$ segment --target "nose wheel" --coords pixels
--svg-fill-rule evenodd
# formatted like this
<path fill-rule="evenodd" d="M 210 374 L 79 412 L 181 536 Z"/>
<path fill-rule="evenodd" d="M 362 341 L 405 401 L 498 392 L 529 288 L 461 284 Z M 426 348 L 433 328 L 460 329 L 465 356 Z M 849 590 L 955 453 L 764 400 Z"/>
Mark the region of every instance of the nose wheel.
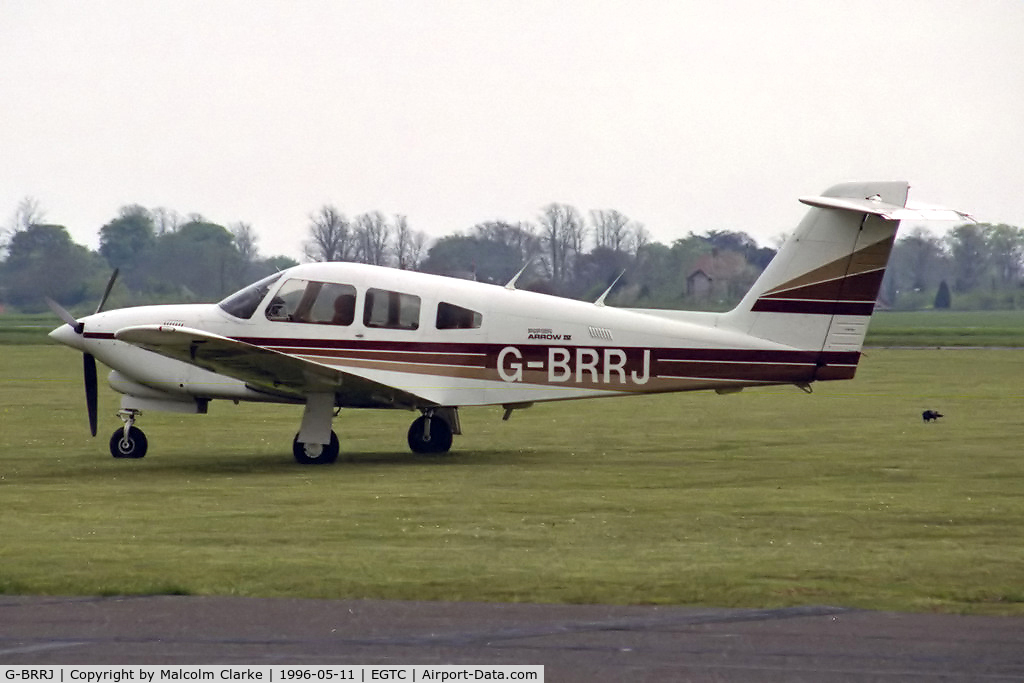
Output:
<path fill-rule="evenodd" d="M 111 437 L 109 444 L 111 455 L 115 458 L 136 459 L 144 457 L 148 449 L 148 441 L 142 430 L 134 426 L 134 420 L 141 413 L 136 410 L 122 410 L 118 414 L 125 426 L 115 431 Z"/>

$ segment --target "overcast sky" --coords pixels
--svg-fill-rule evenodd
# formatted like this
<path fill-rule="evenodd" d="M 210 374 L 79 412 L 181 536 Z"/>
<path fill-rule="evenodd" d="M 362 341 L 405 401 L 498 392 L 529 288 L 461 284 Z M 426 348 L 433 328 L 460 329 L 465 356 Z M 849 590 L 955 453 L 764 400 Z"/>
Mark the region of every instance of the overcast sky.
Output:
<path fill-rule="evenodd" d="M 49 222 L 67 225 L 76 241 L 96 247 L 99 228 L 128 203 L 198 213 L 217 223 L 250 222 L 258 232 L 262 253 L 299 256 L 312 211 L 330 202 L 350 216 L 370 210 L 407 215 L 411 227 L 439 237 L 489 219 L 532 220 L 552 200 L 583 210 L 615 208 L 647 226 L 654 239 L 668 243 L 692 230 L 745 230 L 764 243 L 792 227 L 804 212 L 796 197 L 818 193 L 836 182 L 861 179 L 909 179 L 912 199 L 968 210 L 982 221 L 1024 225 L 1024 3 L 1019 0 L 744 0 L 700 1 L 417 2 L 1 0 L 0 5 L 0 224 L 6 224 L 25 195 L 38 199 Z"/>

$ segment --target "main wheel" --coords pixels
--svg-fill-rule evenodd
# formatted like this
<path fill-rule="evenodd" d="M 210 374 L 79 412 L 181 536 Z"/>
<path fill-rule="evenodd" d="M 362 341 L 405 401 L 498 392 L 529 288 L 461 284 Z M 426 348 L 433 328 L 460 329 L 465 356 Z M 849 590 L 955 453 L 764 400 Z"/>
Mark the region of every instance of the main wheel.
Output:
<path fill-rule="evenodd" d="M 330 443 L 326 445 L 301 442 L 297 433 L 293 441 L 293 456 L 298 463 L 306 465 L 315 464 L 331 464 L 337 460 L 340 450 L 340 444 L 336 433 L 332 431 Z"/>
<path fill-rule="evenodd" d="M 421 416 L 412 423 L 408 433 L 408 443 L 411 450 L 419 454 L 439 454 L 448 452 L 452 446 L 453 438 L 451 427 L 445 419 L 438 417 L 430 418 L 429 436 L 426 432 L 427 416 Z"/>
<path fill-rule="evenodd" d="M 148 441 L 141 429 L 131 426 L 126 436 L 123 427 L 115 431 L 110 439 L 109 446 L 111 454 L 114 458 L 119 458 L 136 459 L 144 457 L 148 448 Z"/>

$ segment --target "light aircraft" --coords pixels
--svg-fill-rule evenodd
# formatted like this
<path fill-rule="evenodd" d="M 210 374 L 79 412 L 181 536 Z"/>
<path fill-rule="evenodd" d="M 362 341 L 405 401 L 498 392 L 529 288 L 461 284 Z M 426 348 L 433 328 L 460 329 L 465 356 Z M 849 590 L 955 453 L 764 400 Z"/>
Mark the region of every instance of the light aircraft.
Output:
<path fill-rule="evenodd" d="M 294 460 L 303 464 L 334 463 L 340 451 L 332 420 L 342 408 L 390 408 L 420 412 L 408 431 L 408 444 L 415 453 L 446 453 L 461 430 L 458 408 L 465 406 L 502 405 L 506 421 L 514 410 L 545 401 L 700 390 L 728 393 L 755 386 L 792 384 L 809 391 L 813 381 L 852 379 L 900 219 L 962 219 L 970 216 L 952 210 L 907 208 L 907 182 L 869 182 L 838 184 L 817 197 L 800 199 L 810 210 L 751 289 L 732 311 L 721 313 L 615 308 L 604 304 L 607 291 L 594 304 L 516 289 L 516 278 L 503 286 L 354 263 L 307 263 L 267 277 L 214 304 L 146 306 L 103 311 L 116 271 L 95 313 L 78 320 L 52 300 L 49 305 L 66 322 L 49 336 L 83 352 L 88 415 L 92 435 L 96 435 L 97 387 L 95 358 L 111 368 L 108 384 L 123 395 L 118 415 L 124 424 L 109 440 L 115 458 L 142 458 L 148 441 L 135 423 L 144 410 L 206 413 L 210 400 L 255 401 L 304 405 L 293 447 Z"/>

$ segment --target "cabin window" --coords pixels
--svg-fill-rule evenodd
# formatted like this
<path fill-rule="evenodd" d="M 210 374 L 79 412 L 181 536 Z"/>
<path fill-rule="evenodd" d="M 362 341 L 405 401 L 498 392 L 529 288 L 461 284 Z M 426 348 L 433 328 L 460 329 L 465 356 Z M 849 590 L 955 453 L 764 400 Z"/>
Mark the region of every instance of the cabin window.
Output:
<path fill-rule="evenodd" d="M 273 321 L 306 323 L 315 324 L 351 325 L 355 318 L 356 290 L 352 285 L 311 281 L 299 279 L 290 279 L 283 284 L 273 298 L 266 311 L 266 317 Z"/>
<path fill-rule="evenodd" d="M 482 323 L 482 314 L 478 312 L 456 305 L 444 302 L 440 302 L 437 309 L 436 324 L 437 329 L 476 329 L 481 327 Z"/>
<path fill-rule="evenodd" d="M 219 304 L 220 308 L 232 316 L 243 319 L 248 319 L 252 317 L 259 305 L 267 295 L 272 285 L 281 277 L 281 273 L 275 273 L 223 299 Z"/>
<path fill-rule="evenodd" d="M 408 294 L 392 291 L 372 288 L 367 290 L 366 295 L 363 316 L 363 322 L 366 327 L 379 328 L 416 330 L 419 326 L 420 297 Z"/>

